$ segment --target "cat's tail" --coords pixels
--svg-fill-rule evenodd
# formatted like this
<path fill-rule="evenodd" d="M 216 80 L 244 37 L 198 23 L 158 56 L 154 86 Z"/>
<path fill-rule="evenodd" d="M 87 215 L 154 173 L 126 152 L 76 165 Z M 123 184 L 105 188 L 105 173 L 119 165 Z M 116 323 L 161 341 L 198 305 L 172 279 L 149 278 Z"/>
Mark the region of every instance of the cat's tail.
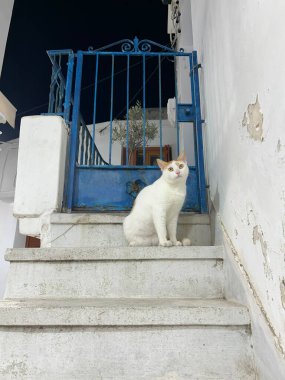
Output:
<path fill-rule="evenodd" d="M 191 240 L 188 238 L 183 238 L 182 241 L 182 245 L 185 246 L 190 246 L 191 244 Z"/>

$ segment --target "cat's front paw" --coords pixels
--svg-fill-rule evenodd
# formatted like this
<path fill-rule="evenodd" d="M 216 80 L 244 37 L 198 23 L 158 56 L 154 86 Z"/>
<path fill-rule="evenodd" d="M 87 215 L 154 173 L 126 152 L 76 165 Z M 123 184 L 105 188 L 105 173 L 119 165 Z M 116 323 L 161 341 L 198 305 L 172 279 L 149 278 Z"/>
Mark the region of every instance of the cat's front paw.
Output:
<path fill-rule="evenodd" d="M 160 242 L 159 246 L 160 244 L 160 246 L 169 247 L 173 245 L 171 241 L 170 240 L 167 240 L 165 241 Z"/>
<path fill-rule="evenodd" d="M 175 244 L 173 245 L 178 246 L 182 246 L 182 242 L 178 241 L 177 241 L 173 243 Z"/>

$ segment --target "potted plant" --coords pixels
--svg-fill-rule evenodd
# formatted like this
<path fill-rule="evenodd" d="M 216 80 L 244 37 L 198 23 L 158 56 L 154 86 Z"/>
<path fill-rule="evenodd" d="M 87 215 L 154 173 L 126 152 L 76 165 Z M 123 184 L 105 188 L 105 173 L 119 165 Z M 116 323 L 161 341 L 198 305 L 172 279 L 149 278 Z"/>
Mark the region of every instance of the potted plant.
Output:
<path fill-rule="evenodd" d="M 128 159 L 130 165 L 135 165 L 136 153 L 139 148 L 143 147 L 143 110 L 140 101 L 137 101 L 135 105 L 129 108 L 129 116 L 128 139 Z M 124 120 L 115 120 L 113 129 L 112 134 L 113 142 L 117 141 L 122 143 L 123 147 L 126 147 L 126 141 L 127 137 L 126 128 L 127 122 L 126 124 L 127 115 L 125 115 Z M 153 140 L 158 134 L 158 128 L 155 122 L 150 122 L 146 119 L 145 128 L 145 141 L 147 146 L 149 142 Z"/>

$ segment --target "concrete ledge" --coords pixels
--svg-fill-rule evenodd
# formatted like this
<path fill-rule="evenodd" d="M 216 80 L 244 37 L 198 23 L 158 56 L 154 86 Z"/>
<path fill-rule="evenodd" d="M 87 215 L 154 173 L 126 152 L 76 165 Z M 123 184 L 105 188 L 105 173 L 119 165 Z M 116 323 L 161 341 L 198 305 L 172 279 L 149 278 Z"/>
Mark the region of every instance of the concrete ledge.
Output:
<path fill-rule="evenodd" d="M 41 248 L 27 249 L 23 248 L 15 249 L 8 249 L 4 259 L 11 262 L 16 261 L 83 261 L 134 260 L 194 260 L 223 260 L 223 251 L 221 247 L 215 246 L 194 247 L 189 247 L 172 247 L 168 248 L 160 247 L 106 247 L 84 248 Z"/>
<path fill-rule="evenodd" d="M 70 214 L 64 213 L 53 213 L 50 220 L 52 224 L 122 224 L 124 219 L 129 213 L 105 213 L 74 213 Z M 210 225 L 209 215 L 207 214 L 186 213 L 182 213 L 179 218 L 178 224 L 203 224 Z"/>
<path fill-rule="evenodd" d="M 250 324 L 250 318 L 246 307 L 223 300 L 166 299 L 75 299 L 71 300 L 61 299 L 54 299 L 52 300 L 4 300 L 0 302 L 0 326 L 121 326 L 166 326 L 191 325 L 195 326 L 199 325 L 224 326 L 244 326 Z"/>

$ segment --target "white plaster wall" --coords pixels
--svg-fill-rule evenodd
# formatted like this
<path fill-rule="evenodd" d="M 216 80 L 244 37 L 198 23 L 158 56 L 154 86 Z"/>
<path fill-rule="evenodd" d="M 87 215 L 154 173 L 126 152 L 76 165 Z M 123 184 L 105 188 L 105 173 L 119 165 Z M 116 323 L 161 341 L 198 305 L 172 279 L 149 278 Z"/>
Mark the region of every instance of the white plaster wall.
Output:
<path fill-rule="evenodd" d="M 242 262 L 239 254 L 235 249 L 233 244 L 221 222 L 219 214 L 216 213 L 214 208 L 211 208 L 210 217 L 211 222 L 212 242 L 215 245 L 224 247 L 224 265 L 225 287 L 224 294 L 226 299 L 234 301 L 248 306 L 251 319 L 252 342 L 255 355 L 255 365 L 259 380 L 284 380 L 285 368 L 285 361 L 281 352 L 276 349 L 276 340 L 273 336 L 270 325 L 267 320 L 262 310 L 262 305 L 249 276 Z"/>
<path fill-rule="evenodd" d="M 9 268 L 9 264 L 3 259 L 7 248 L 20 247 L 25 247 L 25 236 L 20 235 L 18 226 L 17 219 L 13 217 L 13 202 L 14 196 L 17 165 L 18 145 L 18 139 L 14 140 L 0 145 L 0 298 L 2 298 L 4 293 L 6 277 Z"/>
<path fill-rule="evenodd" d="M 245 270 L 251 285 L 260 304 L 259 311 L 269 327 L 269 332 L 280 355 L 284 358 L 285 342 L 285 226 L 285 135 L 284 131 L 285 119 L 284 97 L 285 79 L 284 63 L 285 59 L 284 39 L 285 31 L 285 2 L 281 0 L 243 0 L 239 1 L 219 0 L 192 0 L 192 19 L 194 46 L 202 63 L 202 73 L 206 126 L 206 147 L 208 172 L 211 198 L 241 263 Z M 258 95 L 264 122 L 253 126 L 253 132 L 261 132 L 261 138 L 256 139 L 243 124 L 244 116 L 249 104 L 254 104 Z M 259 316 L 253 313 L 253 328 L 260 326 Z M 257 337 L 255 344 L 266 344 Z M 261 378 L 270 379 L 267 375 L 261 374 Z"/>
<path fill-rule="evenodd" d="M 35 219 L 54 210 L 60 210 L 62 205 L 63 192 L 65 173 L 65 164 L 67 140 L 68 131 L 62 118 L 57 116 L 28 116 L 21 119 L 17 176 L 14 206 L 14 215 L 20 218 L 29 218 L 31 221 L 29 231 L 29 225 L 25 219 L 25 228 L 22 230 L 20 222 L 20 232 L 25 234 L 38 235 L 40 231 L 35 232 Z"/>
<path fill-rule="evenodd" d="M 0 200 L 5 200 L 9 202 L 13 201 L 14 197 L 16 178 L 17 167 L 18 147 L 18 139 L 16 139 L 11 141 L 0 144 Z"/>
<path fill-rule="evenodd" d="M 179 0 L 179 10 L 181 14 L 179 26 L 181 32 L 177 34 L 176 50 L 184 49 L 185 52 L 191 52 L 193 49 L 192 24 L 191 19 L 191 4 L 189 0 Z M 177 90 L 178 98 L 178 103 L 192 103 L 190 76 L 190 66 L 188 57 L 176 57 Z M 191 166 L 195 164 L 194 151 L 194 146 L 193 123 L 180 123 L 180 145 L 183 146 L 188 158 L 188 162 Z"/>
<path fill-rule="evenodd" d="M 17 219 L 13 215 L 13 203 L 8 202 L 4 202 L 0 200 L 0 298 L 2 298 L 4 294 L 7 273 L 9 269 L 9 263 L 4 260 L 4 256 L 7 248 L 20 247 L 25 247 L 25 236 L 19 234 Z"/>
<path fill-rule="evenodd" d="M 0 0 L 0 76 L 2 69 L 6 44 L 12 13 L 14 2 L 14 0 Z"/>

